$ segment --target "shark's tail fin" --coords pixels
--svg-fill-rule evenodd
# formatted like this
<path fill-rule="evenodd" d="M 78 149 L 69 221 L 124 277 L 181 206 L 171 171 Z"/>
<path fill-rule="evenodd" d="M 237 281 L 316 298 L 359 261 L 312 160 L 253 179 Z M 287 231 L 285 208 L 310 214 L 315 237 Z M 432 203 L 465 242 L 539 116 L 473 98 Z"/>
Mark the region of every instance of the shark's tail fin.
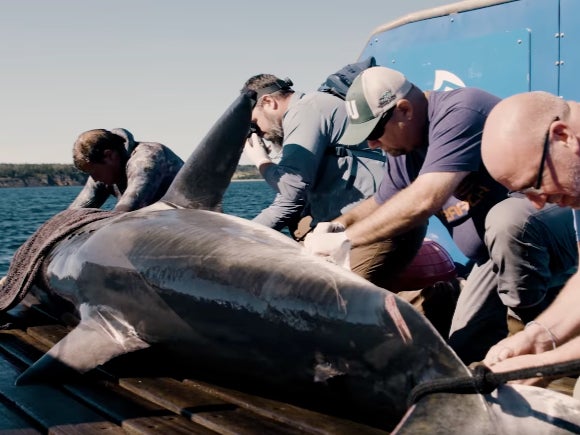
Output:
<path fill-rule="evenodd" d="M 245 141 L 250 129 L 251 113 L 256 102 L 254 91 L 248 91 L 241 94 L 218 120 L 194 151 L 181 169 L 161 201 L 182 208 L 193 208 L 215 210 L 220 210 L 223 196 L 229 184 L 239 162 Z"/>

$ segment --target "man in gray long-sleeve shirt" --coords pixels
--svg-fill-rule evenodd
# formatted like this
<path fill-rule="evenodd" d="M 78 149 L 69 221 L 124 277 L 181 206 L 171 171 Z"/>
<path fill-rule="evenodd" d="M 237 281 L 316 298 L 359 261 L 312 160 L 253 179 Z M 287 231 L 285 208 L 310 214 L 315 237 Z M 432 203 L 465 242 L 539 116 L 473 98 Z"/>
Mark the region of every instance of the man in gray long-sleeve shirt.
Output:
<path fill-rule="evenodd" d="M 263 210 L 254 220 L 269 227 L 280 230 L 288 226 L 292 231 L 301 218 L 306 216 L 293 234 L 298 241 L 319 223 L 333 220 L 376 192 L 384 171 L 384 156 L 379 151 L 368 148 L 366 141 L 354 146 L 344 147 L 338 142 L 347 126 L 347 115 L 344 100 L 328 93 L 318 91 L 306 94 L 293 91 L 290 79 L 282 80 L 271 74 L 262 74 L 251 77 L 243 87 L 257 92 L 257 102 L 252 114 L 252 120 L 258 131 L 252 134 L 246 144 L 244 153 L 258 168 L 263 177 L 276 192 L 276 196 L 272 204 Z M 421 245 L 426 230 L 422 227 L 392 239 L 350 251 L 350 268 L 364 278 L 383 286 L 411 260 Z M 273 163 L 262 145 L 261 137 L 282 148 L 281 157 L 277 164 Z M 396 258 L 390 255 L 393 245 L 402 247 Z M 310 225 L 301 225 L 308 217 L 312 218 Z"/>
<path fill-rule="evenodd" d="M 287 226 L 292 229 L 301 217 L 308 213 L 313 219 L 312 228 L 319 222 L 331 220 L 375 192 L 382 174 L 384 158 L 379 153 L 369 150 L 365 143 L 348 149 L 339 146 L 338 140 L 346 127 L 347 117 L 343 100 L 330 94 L 321 92 L 303 93 L 294 91 L 288 78 L 284 81 L 270 74 L 259 74 L 246 81 L 245 88 L 258 91 L 258 99 L 253 115 L 253 121 L 260 130 L 258 135 L 253 135 L 245 149 L 245 154 L 257 166 L 265 180 L 277 193 L 273 203 L 262 211 L 254 220 L 269 227 L 280 230 Z M 282 148 L 282 156 L 275 165 L 260 146 L 251 147 L 251 141 L 260 141 L 259 136 Z M 358 156 L 373 162 L 368 165 L 358 165 Z"/>
<path fill-rule="evenodd" d="M 109 131 L 102 129 L 89 130 L 81 134 L 75 142 L 73 150 L 73 158 L 76 168 L 90 175 L 82 191 L 68 208 L 101 207 L 110 195 L 117 197 L 117 203 L 114 209 L 118 211 L 132 211 L 149 205 L 160 199 L 166 191 L 184 162 L 166 146 L 158 143 L 148 142 L 136 142 L 129 131 L 120 128 Z"/>

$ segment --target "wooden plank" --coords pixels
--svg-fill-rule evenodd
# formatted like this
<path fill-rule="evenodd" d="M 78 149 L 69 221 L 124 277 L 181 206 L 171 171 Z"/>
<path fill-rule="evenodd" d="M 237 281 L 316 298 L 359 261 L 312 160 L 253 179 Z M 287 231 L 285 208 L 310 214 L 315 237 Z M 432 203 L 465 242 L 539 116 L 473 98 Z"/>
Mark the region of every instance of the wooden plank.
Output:
<path fill-rule="evenodd" d="M 92 422 L 86 423 L 59 424 L 48 428 L 48 435 L 79 435 L 102 434 L 109 435 L 126 434 L 126 432 L 120 427 L 108 422 Z"/>
<path fill-rule="evenodd" d="M 123 427 L 127 432 L 143 434 L 156 434 L 160 433 L 175 434 L 190 434 L 211 435 L 216 433 L 182 416 L 176 414 L 136 395 L 127 390 L 108 382 L 98 384 L 94 382 L 89 385 L 79 384 L 63 386 L 71 394 L 87 403 L 110 419 Z"/>
<path fill-rule="evenodd" d="M 547 388 L 551 390 L 556 391 L 569 396 L 573 396 L 573 392 L 577 378 L 575 377 L 565 377 L 554 380 L 550 383 Z"/>
<path fill-rule="evenodd" d="M 249 410 L 265 417 L 291 425 L 297 428 L 311 433 L 330 434 L 349 434 L 372 435 L 386 435 L 385 431 L 350 421 L 304 409 L 288 404 L 256 396 L 190 379 L 185 379 L 183 383 L 211 395 Z"/>
<path fill-rule="evenodd" d="M 27 328 L 26 332 L 29 336 L 33 338 L 43 345 L 43 348 L 47 350 L 51 348 L 55 344 L 60 341 L 71 329 L 58 324 L 48 324 L 50 325 L 35 326 Z"/>
<path fill-rule="evenodd" d="M 4 330 L 0 331 L 0 349 L 7 355 L 11 356 L 14 360 L 19 361 L 21 365 L 28 366 L 32 364 L 44 354 L 49 349 L 26 334 L 26 332 L 18 329 L 13 329 L 11 330 Z"/>
<path fill-rule="evenodd" d="M 131 419 L 123 422 L 122 426 L 127 433 L 142 434 L 150 434 L 155 435 L 159 434 L 192 435 L 216 435 L 216 432 L 188 420 L 188 425 L 182 423 L 180 419 L 178 423 L 177 420 L 181 417 L 173 415 L 169 415 L 152 418 L 147 418 Z"/>
<path fill-rule="evenodd" d="M 97 385 L 96 380 L 94 385 L 90 386 L 82 385 L 64 385 L 63 388 L 71 394 L 89 404 L 94 408 L 131 433 L 181 433 L 206 434 L 215 433 L 192 422 L 187 418 L 175 415 L 169 411 L 156 406 L 152 410 L 153 402 L 147 406 L 142 402 L 134 403 L 141 400 L 136 395 L 133 399 L 133 403 L 119 393 L 126 394 L 126 390 L 110 385 L 109 389 L 114 389 L 118 396 Z M 66 329 L 58 325 L 46 325 L 27 329 L 31 334 L 18 330 L 3 331 L 5 335 L 0 337 L 0 348 L 10 353 L 14 357 L 28 365 L 32 363 L 47 350 L 66 333 Z M 70 427 L 58 427 L 55 431 L 65 433 L 74 433 L 77 429 Z M 77 425 L 79 431 L 83 432 L 89 429 L 84 425 Z M 101 426 L 98 430 L 105 430 Z"/>
<path fill-rule="evenodd" d="M 5 359 L 0 358 L 0 394 L 3 398 L 3 402 L 12 406 L 28 416 L 40 427 L 47 429 L 56 434 L 97 433 L 107 432 L 112 434 L 125 433 L 121 428 L 85 406 L 72 399 L 61 391 L 54 387 L 45 385 L 23 386 L 15 386 L 14 382 L 21 372 L 18 368 Z"/>
<path fill-rule="evenodd" d="M 120 386 L 129 390 L 178 414 L 183 415 L 200 424 L 221 434 L 296 434 L 304 432 L 288 425 L 263 418 L 256 414 L 203 392 L 197 391 L 174 379 L 168 378 L 124 378 L 119 381 Z"/>
<path fill-rule="evenodd" d="M 0 403 L 0 431 L 3 435 L 5 434 L 12 433 L 22 435 L 27 435 L 42 434 L 40 430 L 36 429 L 32 422 L 28 421 L 19 414 L 2 403 Z"/>

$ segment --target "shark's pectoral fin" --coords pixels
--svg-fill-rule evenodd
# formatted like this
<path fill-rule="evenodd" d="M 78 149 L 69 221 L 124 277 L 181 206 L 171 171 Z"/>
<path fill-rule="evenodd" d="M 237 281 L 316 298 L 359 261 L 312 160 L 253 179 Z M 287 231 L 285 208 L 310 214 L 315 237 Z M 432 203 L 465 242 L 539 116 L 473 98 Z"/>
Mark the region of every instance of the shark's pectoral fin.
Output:
<path fill-rule="evenodd" d="M 17 379 L 16 384 L 20 385 L 41 382 L 47 382 L 65 378 L 74 373 L 84 373 L 108 361 L 117 356 L 149 347 L 148 343 L 139 338 L 135 330 L 120 314 L 111 308 L 102 306 L 94 307 L 83 304 L 80 309 L 81 313 L 81 322 L 68 334 L 35 363 L 30 367 Z"/>

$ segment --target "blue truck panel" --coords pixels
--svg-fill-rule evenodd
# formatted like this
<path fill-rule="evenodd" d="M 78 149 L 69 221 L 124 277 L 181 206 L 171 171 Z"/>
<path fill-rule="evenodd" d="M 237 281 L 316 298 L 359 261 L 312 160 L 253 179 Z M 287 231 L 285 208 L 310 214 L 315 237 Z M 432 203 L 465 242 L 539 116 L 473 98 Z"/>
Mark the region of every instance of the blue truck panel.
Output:
<path fill-rule="evenodd" d="M 562 64 L 560 58 L 561 42 L 563 53 L 578 57 L 572 50 L 578 41 L 574 17 L 578 17 L 579 2 L 575 0 L 540 0 L 484 1 L 469 0 L 409 15 L 409 20 L 402 20 L 380 27 L 373 32 L 361 54 L 360 59 L 373 55 L 379 64 L 400 70 L 420 87 L 426 90 L 457 86 L 473 86 L 482 88 L 501 97 L 529 90 L 543 90 L 562 95 L 564 91 L 573 92 L 569 83 L 572 78 L 562 80 L 567 71 L 573 70 L 574 60 L 568 67 L 568 60 Z M 563 28 L 567 28 L 566 38 L 559 37 Z"/>
<path fill-rule="evenodd" d="M 580 30 L 577 23 L 580 16 L 580 0 L 467 0 L 417 12 L 379 27 L 372 33 L 359 58 L 364 59 L 372 55 L 378 64 L 399 70 L 423 90 L 443 90 L 466 86 L 482 88 L 502 98 L 517 93 L 535 90 L 544 90 L 568 99 L 580 100 L 580 89 L 575 80 L 580 67 Z M 466 264 L 468 260 L 457 248 L 440 222 L 432 217 L 427 236 L 441 242 L 457 263 Z"/>
<path fill-rule="evenodd" d="M 559 81 L 560 94 L 565 98 L 571 100 L 580 101 L 580 86 L 578 80 L 578 76 L 580 69 L 580 28 L 577 21 L 580 17 L 580 1 L 576 0 L 561 0 L 560 5 L 560 58 L 559 56 L 560 64 L 559 68 L 560 74 Z"/>

